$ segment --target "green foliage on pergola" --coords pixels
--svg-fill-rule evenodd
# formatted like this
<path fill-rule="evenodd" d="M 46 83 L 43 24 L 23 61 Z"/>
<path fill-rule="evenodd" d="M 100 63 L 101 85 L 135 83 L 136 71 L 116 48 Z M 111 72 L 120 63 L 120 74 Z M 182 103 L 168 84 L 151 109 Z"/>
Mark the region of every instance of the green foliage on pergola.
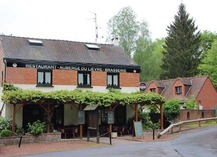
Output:
<path fill-rule="evenodd" d="M 49 92 L 45 92 L 32 90 L 27 90 L 18 89 L 14 90 L 5 90 L 1 100 L 5 103 L 10 104 L 39 104 L 43 105 L 50 104 L 79 104 L 90 105 L 109 106 L 115 104 L 124 105 L 137 104 L 144 105 L 159 104 L 163 104 L 166 100 L 161 96 L 157 94 L 151 92 L 146 94 L 138 92 L 134 93 L 122 93 L 118 91 L 110 91 L 107 93 L 94 92 L 90 91 L 75 90 L 71 91 L 67 90 L 62 90 Z"/>

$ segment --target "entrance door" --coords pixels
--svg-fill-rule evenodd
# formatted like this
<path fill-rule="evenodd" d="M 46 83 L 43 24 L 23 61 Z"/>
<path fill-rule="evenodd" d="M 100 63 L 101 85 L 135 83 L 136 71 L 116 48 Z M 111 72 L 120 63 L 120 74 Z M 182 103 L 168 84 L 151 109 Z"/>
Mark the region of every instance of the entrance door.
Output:
<path fill-rule="evenodd" d="M 53 112 L 52 116 L 53 114 L 52 121 L 53 125 L 55 130 L 58 130 L 63 127 L 64 123 L 64 105 L 58 105 L 58 106 L 54 108 Z"/>
<path fill-rule="evenodd" d="M 114 111 L 115 125 L 125 125 L 126 123 L 126 105 L 118 105 L 118 106 Z"/>

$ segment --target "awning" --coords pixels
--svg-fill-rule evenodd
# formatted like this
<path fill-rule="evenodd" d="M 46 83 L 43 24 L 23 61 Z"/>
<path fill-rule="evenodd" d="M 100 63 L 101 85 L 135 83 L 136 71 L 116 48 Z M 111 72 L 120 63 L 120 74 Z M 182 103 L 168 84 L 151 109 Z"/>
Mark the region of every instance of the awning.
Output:
<path fill-rule="evenodd" d="M 84 110 L 85 111 L 90 111 L 97 110 L 95 109 L 99 106 L 97 105 L 89 105 L 85 107 Z"/>

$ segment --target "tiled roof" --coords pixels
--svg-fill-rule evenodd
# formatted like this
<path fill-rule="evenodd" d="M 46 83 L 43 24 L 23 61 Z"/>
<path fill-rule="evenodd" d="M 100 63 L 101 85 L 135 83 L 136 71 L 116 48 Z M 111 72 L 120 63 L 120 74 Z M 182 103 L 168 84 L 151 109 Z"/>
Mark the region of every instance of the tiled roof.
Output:
<path fill-rule="evenodd" d="M 160 87 L 164 86 L 164 88 L 161 94 L 163 96 L 167 99 L 167 100 L 172 98 L 176 98 L 180 99 L 180 97 L 181 96 L 175 97 L 173 94 L 173 87 L 174 83 L 178 80 L 182 81 L 184 85 L 190 86 L 189 90 L 184 97 L 181 98 L 183 101 L 186 98 L 190 98 L 193 94 L 196 98 L 197 96 L 201 90 L 204 84 L 208 77 L 209 76 L 199 76 L 197 77 L 181 78 L 165 80 L 153 81 L 150 82 L 157 82 L 158 87 Z M 147 87 L 145 92 L 148 92 L 148 87 L 150 84 L 151 83 L 147 82 Z"/>
<path fill-rule="evenodd" d="M 132 60 L 121 48 L 111 44 L 96 44 L 99 48 L 99 50 L 95 49 L 90 49 L 84 44 L 88 44 L 84 42 L 76 42 L 63 40 L 43 39 L 38 39 L 22 37 L 8 36 L 4 35 L 0 35 L 4 53 L 4 58 L 9 59 L 31 60 L 50 61 L 65 62 L 76 63 L 105 64 L 116 65 L 133 66 L 137 66 Z M 43 46 L 38 46 L 30 45 L 28 39 L 39 40 L 43 42 Z"/>

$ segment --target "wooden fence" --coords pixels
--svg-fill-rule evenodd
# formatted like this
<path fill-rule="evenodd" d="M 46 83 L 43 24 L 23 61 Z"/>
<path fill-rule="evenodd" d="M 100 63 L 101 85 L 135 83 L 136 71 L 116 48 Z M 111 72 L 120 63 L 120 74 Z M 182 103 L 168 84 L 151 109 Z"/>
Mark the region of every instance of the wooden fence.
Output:
<path fill-rule="evenodd" d="M 179 131 L 181 131 L 181 128 L 183 124 L 192 123 L 198 122 L 199 126 L 200 127 L 201 127 L 201 123 L 200 122 L 204 121 L 217 120 L 217 117 L 210 117 L 212 118 L 207 118 L 197 119 L 191 120 L 183 121 L 176 123 L 172 124 L 167 128 L 158 134 L 158 138 L 159 138 L 170 130 L 171 130 L 171 133 L 173 133 L 173 128 L 178 126 L 179 127 Z"/>

